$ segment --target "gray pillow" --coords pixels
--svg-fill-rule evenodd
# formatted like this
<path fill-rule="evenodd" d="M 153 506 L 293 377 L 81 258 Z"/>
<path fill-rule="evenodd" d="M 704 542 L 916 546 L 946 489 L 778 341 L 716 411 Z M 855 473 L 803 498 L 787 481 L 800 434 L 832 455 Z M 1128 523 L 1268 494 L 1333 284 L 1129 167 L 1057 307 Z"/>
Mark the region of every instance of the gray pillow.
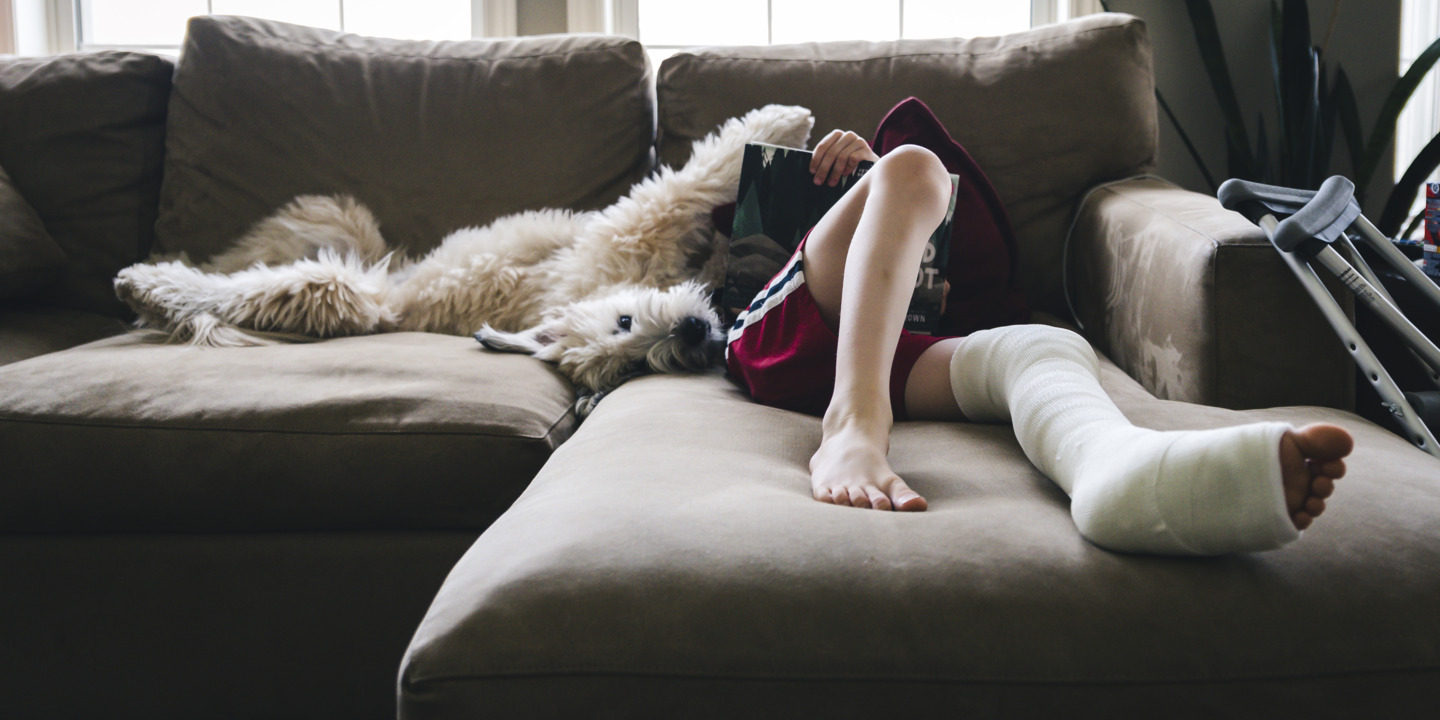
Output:
<path fill-rule="evenodd" d="M 36 303 L 127 318 L 131 312 L 115 295 L 112 281 L 119 270 L 146 257 L 151 250 L 161 179 L 161 165 L 173 63 L 157 56 L 117 51 L 100 51 L 41 57 L 0 58 L 0 162 L 69 260 L 60 279 L 29 298 Z"/>
<path fill-rule="evenodd" d="M 49 285 L 60 277 L 67 262 L 66 254 L 46 231 L 40 218 L 34 209 L 16 190 L 7 173 L 0 167 L 0 300 L 22 296 Z"/>

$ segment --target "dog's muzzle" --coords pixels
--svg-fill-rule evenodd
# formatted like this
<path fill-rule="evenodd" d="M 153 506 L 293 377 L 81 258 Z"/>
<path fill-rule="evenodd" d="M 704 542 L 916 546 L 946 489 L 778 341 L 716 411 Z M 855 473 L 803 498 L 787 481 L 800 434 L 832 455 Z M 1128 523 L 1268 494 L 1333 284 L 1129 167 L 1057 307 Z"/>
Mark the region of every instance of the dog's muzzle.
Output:
<path fill-rule="evenodd" d="M 710 323 L 700 318 L 693 316 L 688 316 L 677 325 L 674 331 L 687 345 L 693 346 L 700 345 L 708 338 L 711 328 Z"/>
<path fill-rule="evenodd" d="M 701 317 L 687 316 L 673 326 L 668 343 L 662 343 L 664 351 L 650 354 L 650 365 L 653 370 L 659 372 L 694 372 L 706 369 L 723 357 L 724 339 L 712 323 Z"/>

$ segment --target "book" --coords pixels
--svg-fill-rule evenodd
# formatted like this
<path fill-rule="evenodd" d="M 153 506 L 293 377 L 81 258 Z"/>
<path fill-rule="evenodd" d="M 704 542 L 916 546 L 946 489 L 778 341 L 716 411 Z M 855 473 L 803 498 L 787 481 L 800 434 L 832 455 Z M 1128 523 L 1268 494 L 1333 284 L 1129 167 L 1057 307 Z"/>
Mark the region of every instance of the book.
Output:
<path fill-rule="evenodd" d="M 745 148 L 721 305 L 731 320 L 745 308 L 784 265 L 811 228 L 874 164 L 866 161 L 834 187 L 815 184 L 809 167 L 813 153 L 805 150 L 751 142 Z M 905 329 L 918 334 L 934 334 L 939 327 L 958 176 L 951 175 L 952 196 L 944 219 L 931 236 L 917 273 L 915 289 L 906 316 Z"/>

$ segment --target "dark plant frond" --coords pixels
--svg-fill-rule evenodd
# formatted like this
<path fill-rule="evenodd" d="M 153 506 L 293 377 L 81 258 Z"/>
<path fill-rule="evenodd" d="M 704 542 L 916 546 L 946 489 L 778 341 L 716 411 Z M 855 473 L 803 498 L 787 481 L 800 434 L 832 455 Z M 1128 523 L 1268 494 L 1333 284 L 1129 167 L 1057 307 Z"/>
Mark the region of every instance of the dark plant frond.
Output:
<path fill-rule="evenodd" d="M 1256 151 L 1258 167 L 1256 169 L 1256 181 L 1267 184 L 1274 184 L 1270 159 L 1269 144 L 1265 127 L 1263 116 L 1257 117 L 1257 144 Z"/>
<path fill-rule="evenodd" d="M 1351 177 L 1355 185 L 1355 198 L 1363 207 L 1366 187 L 1357 178 L 1358 170 L 1363 161 L 1364 143 L 1361 129 L 1357 102 L 1354 95 L 1353 89 L 1343 68 L 1336 70 L 1335 80 L 1330 96 L 1333 109 L 1349 152 L 1351 163 Z"/>
<path fill-rule="evenodd" d="M 1230 176 L 1250 180 L 1261 181 L 1262 179 L 1257 173 L 1253 156 L 1248 156 L 1248 148 L 1242 148 L 1241 143 L 1236 141 L 1227 126 L 1224 133 L 1227 157 L 1227 166 L 1231 169 Z M 1238 170 L 1244 168 L 1243 173 Z"/>
<path fill-rule="evenodd" d="M 1377 228 L 1388 237 L 1394 237 L 1408 213 L 1422 184 L 1440 165 L 1440 134 L 1428 142 L 1395 185 L 1382 212 Z"/>
<path fill-rule="evenodd" d="M 1186 133 L 1161 93 L 1157 86 L 1155 93 L 1159 105 L 1169 119 L 1197 166 L 1213 194 L 1218 191 L 1218 186 L 1203 160 L 1201 155 Z"/>
<path fill-rule="evenodd" d="M 1271 76 L 1277 117 L 1282 133 L 1286 125 L 1285 107 L 1282 99 L 1284 95 L 1282 80 L 1282 68 L 1280 58 L 1280 48 L 1282 44 L 1281 30 L 1284 25 L 1283 14 L 1278 0 L 1270 0 L 1271 16 L 1268 51 L 1271 67 Z"/>
<path fill-rule="evenodd" d="M 1414 215 L 1406 226 L 1403 232 L 1395 237 L 1401 239 L 1410 237 L 1414 233 L 1416 229 L 1425 218 L 1425 211 L 1422 206 L 1422 210 Z"/>
<path fill-rule="evenodd" d="M 1281 165 L 1280 170 L 1283 184 L 1294 187 L 1310 187 L 1313 170 L 1313 154 L 1318 111 L 1318 57 L 1311 43 L 1307 0 L 1285 0 L 1282 21 L 1280 55 L 1282 97 L 1280 101 L 1284 112 Z"/>
<path fill-rule="evenodd" d="M 1313 170 L 1312 183 L 1317 189 L 1330 172 L 1337 125 L 1337 111 L 1335 103 L 1333 86 L 1329 81 L 1328 68 L 1322 63 L 1319 67 L 1318 99 L 1319 105 L 1319 125 Z M 1321 56 L 1317 50 L 1317 57 Z"/>
<path fill-rule="evenodd" d="M 1239 104 L 1230 75 L 1212 6 L 1208 0 L 1186 0 L 1186 5 L 1203 62 L 1209 75 L 1216 98 L 1226 121 L 1229 150 L 1230 173 L 1234 176 L 1246 177 L 1254 165 Z"/>
<path fill-rule="evenodd" d="M 1421 54 L 1399 80 L 1389 93 L 1374 127 L 1365 150 L 1365 166 L 1356 168 L 1356 185 L 1367 184 L 1377 169 L 1385 150 L 1393 140 L 1399 115 L 1424 77 L 1440 58 L 1440 38 L 1436 38 Z"/>

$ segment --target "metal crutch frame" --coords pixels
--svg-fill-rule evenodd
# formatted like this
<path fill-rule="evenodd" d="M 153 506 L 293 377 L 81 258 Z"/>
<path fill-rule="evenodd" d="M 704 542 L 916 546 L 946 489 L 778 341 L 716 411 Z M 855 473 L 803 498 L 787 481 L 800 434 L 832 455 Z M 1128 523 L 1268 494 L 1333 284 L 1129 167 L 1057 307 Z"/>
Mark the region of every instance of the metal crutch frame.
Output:
<path fill-rule="evenodd" d="M 1397 333 L 1436 387 L 1440 389 L 1440 350 L 1404 316 L 1354 245 L 1347 230 L 1377 253 L 1440 310 L 1440 287 L 1426 277 L 1365 218 L 1353 196 L 1354 184 L 1340 175 L 1326 179 L 1318 191 L 1297 190 L 1232 179 L 1223 183 L 1216 194 L 1224 207 L 1238 212 L 1259 225 L 1321 311 L 1381 398 L 1382 405 L 1402 425 L 1407 438 L 1420 449 L 1440 458 L 1440 442 L 1362 338 L 1313 268 L 1317 264 L 1336 276 L 1344 286 Z M 1332 246 L 1339 241 L 1361 269 L 1348 262 Z M 1408 396 L 1420 402 L 1429 399 L 1413 393 Z"/>

